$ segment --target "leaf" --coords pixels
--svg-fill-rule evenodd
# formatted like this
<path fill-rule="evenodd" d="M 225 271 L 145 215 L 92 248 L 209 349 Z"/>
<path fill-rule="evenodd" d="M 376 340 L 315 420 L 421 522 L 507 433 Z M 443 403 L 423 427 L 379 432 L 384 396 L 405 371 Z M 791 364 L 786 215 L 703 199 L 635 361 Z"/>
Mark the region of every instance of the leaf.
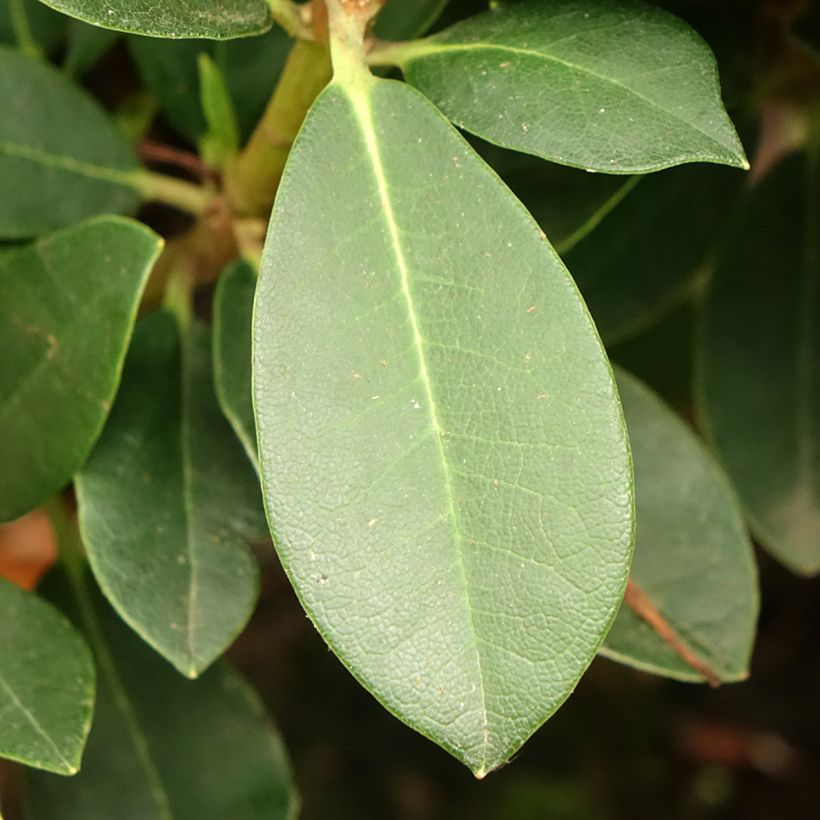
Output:
<path fill-rule="evenodd" d="M 281 28 L 276 27 L 263 36 L 224 42 L 159 40 L 140 37 L 127 37 L 129 49 L 136 62 L 143 81 L 156 96 L 169 123 L 192 142 L 198 142 L 205 130 L 205 121 L 198 97 L 199 83 L 197 65 L 198 54 L 205 53 L 211 55 L 224 75 L 231 95 L 243 139 L 247 138 L 260 118 L 284 65 L 291 40 Z"/>
<path fill-rule="evenodd" d="M 66 19 L 35 0 L 4 0 L 0 5 L 0 43 L 25 47 L 28 37 L 34 42 L 35 46 L 41 48 L 46 52 L 51 52 L 63 41 L 66 31 Z"/>
<path fill-rule="evenodd" d="M 257 273 L 248 262 L 237 262 L 224 271 L 218 283 L 214 298 L 213 353 L 215 390 L 221 408 L 245 450 L 255 469 L 259 473 L 256 433 L 252 400 L 251 335 L 254 296 L 256 287 Z"/>
<path fill-rule="evenodd" d="M 162 241 L 143 225 L 115 217 L 102 217 L 54 234 L 0 258 L 0 349 L 13 352 L 0 371 L 0 451 L 9 469 L 0 471 L 0 520 L 11 520 L 32 509 L 64 486 L 88 455 L 101 430 L 118 386 L 121 369 L 143 288 Z"/>
<path fill-rule="evenodd" d="M 202 107 L 207 123 L 207 130 L 201 141 L 201 153 L 205 162 L 213 167 L 222 168 L 238 152 L 240 140 L 236 116 L 224 76 L 216 63 L 206 54 L 200 54 L 198 60 L 200 80 L 200 92 Z"/>
<path fill-rule="evenodd" d="M 447 4 L 448 0 L 390 0 L 379 13 L 375 23 L 375 33 L 380 38 L 388 40 L 404 40 L 419 36 L 429 29 L 439 17 Z"/>
<path fill-rule="evenodd" d="M 109 30 L 87 25 L 76 20 L 69 23 L 68 30 L 68 46 L 63 66 L 64 71 L 71 76 L 82 76 L 92 69 L 120 37 L 117 33 Z"/>
<path fill-rule="evenodd" d="M 4 100 L 5 112 L 0 121 L 0 237 L 13 239 L 26 238 L 51 231 L 103 212 L 131 212 L 142 199 L 136 158 L 126 140 L 95 101 L 61 74 L 43 62 L 25 57 L 12 50 L 0 47 L 0 97 Z"/>
<path fill-rule="evenodd" d="M 626 604 L 622 607 L 601 651 L 605 655 L 640 669 L 683 680 L 702 680 L 707 677 L 726 682 L 746 679 L 759 607 L 756 563 L 740 509 L 727 479 L 699 439 L 655 393 L 624 371 L 618 370 L 617 379 L 632 446 L 635 475 L 637 534 L 631 577 L 672 632 L 677 651 Z"/>
<path fill-rule="evenodd" d="M 153 37 L 177 39 L 200 38 L 219 40 L 243 37 L 264 32 L 272 25 L 267 3 L 263 0 L 146 0 L 41 0 L 47 5 L 63 13 L 87 23 L 109 29 Z"/>
<path fill-rule="evenodd" d="M 56 610 L 36 597 L 0 579 L 0 681 L 0 756 L 63 775 L 71 775 L 78 771 L 87 735 L 90 728 L 95 688 L 95 674 L 90 652 L 82 638 Z"/>
<path fill-rule="evenodd" d="M 258 568 L 245 543 L 263 529 L 258 481 L 221 413 L 213 393 L 209 331 L 196 321 L 182 331 L 172 314 L 160 311 L 139 322 L 125 367 L 122 389 L 100 441 L 76 481 L 81 527 L 94 575 L 111 603 L 127 623 L 182 673 L 194 678 L 210 665 L 238 635 L 251 614 L 257 596 Z"/>
<path fill-rule="evenodd" d="M 610 345 L 633 336 L 653 324 L 686 296 L 726 224 L 735 197 L 744 178 L 734 170 L 702 166 L 677 168 L 645 177 L 606 214 L 583 239 L 562 252 L 562 257 L 574 276 L 605 342 Z"/>
<path fill-rule="evenodd" d="M 770 552 L 794 572 L 812 575 L 820 571 L 820 467 L 817 442 L 820 435 L 820 395 L 817 363 L 820 352 L 817 317 L 820 306 L 818 235 L 818 176 L 813 167 L 806 168 L 802 157 L 785 161 L 750 192 L 743 213 L 725 243 L 702 308 L 697 345 L 697 390 L 699 411 L 710 438 L 738 492 L 755 535 Z"/>
<path fill-rule="evenodd" d="M 95 717 L 81 773 L 69 780 L 33 773 L 28 777 L 28 816 L 33 820 L 239 820 L 290 820 L 296 816 L 299 801 L 283 742 L 252 689 L 226 665 L 221 663 L 195 683 L 180 677 L 125 628 L 100 598 L 81 588 L 83 623 L 99 667 L 99 688 Z M 69 594 L 52 580 L 52 592 L 63 600 Z M 69 604 L 72 614 L 77 604 Z"/>
<path fill-rule="evenodd" d="M 659 9 L 629 0 L 531 0 L 476 15 L 427 39 L 385 48 L 374 56 L 375 63 L 399 64 L 409 82 L 425 93 L 455 124 L 492 142 L 567 165 L 609 173 L 649 172 L 688 162 L 713 162 L 745 168 L 749 166 L 732 124 L 722 106 L 715 61 L 708 47 L 686 24 Z"/>
<path fill-rule="evenodd" d="M 317 100 L 293 148 L 272 217 L 254 311 L 254 399 L 267 512 L 279 555 L 308 613 L 341 661 L 390 711 L 466 763 L 480 777 L 505 762 L 568 696 L 600 644 L 620 602 L 630 561 L 632 516 L 631 471 L 621 414 L 608 363 L 588 314 L 564 267 L 523 207 L 427 101 L 404 84 L 342 74 Z"/>

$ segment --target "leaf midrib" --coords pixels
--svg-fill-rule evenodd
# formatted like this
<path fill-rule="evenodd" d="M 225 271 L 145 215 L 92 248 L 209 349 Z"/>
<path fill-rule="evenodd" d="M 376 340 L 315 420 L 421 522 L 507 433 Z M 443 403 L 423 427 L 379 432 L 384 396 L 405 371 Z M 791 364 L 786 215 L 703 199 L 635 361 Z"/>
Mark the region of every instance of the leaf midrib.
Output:
<path fill-rule="evenodd" d="M 437 416 L 434 394 L 425 356 L 425 341 L 421 332 L 409 284 L 410 273 L 404 254 L 373 121 L 371 105 L 371 92 L 378 80 L 368 77 L 369 83 L 363 88 L 344 85 L 342 87 L 352 105 L 355 118 L 359 124 L 376 183 L 383 216 L 391 239 L 391 248 L 400 274 L 402 290 L 414 339 L 419 365 L 419 374 L 430 410 L 429 415 L 436 442 L 447 497 L 449 516 L 458 558 L 458 564 L 464 587 L 466 603 L 475 651 L 481 707 L 483 739 L 481 763 L 476 776 L 483 776 L 488 759 L 489 741 L 489 729 L 482 659 L 463 553 L 463 538 L 459 530 L 452 476 L 444 447 L 444 433 Z"/>
<path fill-rule="evenodd" d="M 62 765 L 65 771 L 72 774 L 77 771 L 77 767 L 69 762 L 62 753 L 53 739 L 43 727 L 31 711 L 20 698 L 15 690 L 4 676 L 0 675 L 0 686 L 6 693 L 12 703 L 23 716 L 38 736 L 42 738 L 51 748 Z"/>
<path fill-rule="evenodd" d="M 730 156 L 735 160 L 739 160 L 735 154 L 711 135 L 695 124 L 677 114 L 673 111 L 660 105 L 656 101 L 617 79 L 599 73 L 586 66 L 575 63 L 548 53 L 537 50 L 482 41 L 476 44 L 460 43 L 445 43 L 437 41 L 419 41 L 420 44 L 407 48 L 405 60 L 398 59 L 403 70 L 415 60 L 448 51 L 459 51 L 466 52 L 486 50 L 495 50 L 517 55 L 533 57 L 557 64 L 569 69 L 579 71 L 606 84 L 614 86 L 646 103 L 652 108 L 680 122 L 690 130 L 698 133 L 719 149 L 721 156 Z"/>

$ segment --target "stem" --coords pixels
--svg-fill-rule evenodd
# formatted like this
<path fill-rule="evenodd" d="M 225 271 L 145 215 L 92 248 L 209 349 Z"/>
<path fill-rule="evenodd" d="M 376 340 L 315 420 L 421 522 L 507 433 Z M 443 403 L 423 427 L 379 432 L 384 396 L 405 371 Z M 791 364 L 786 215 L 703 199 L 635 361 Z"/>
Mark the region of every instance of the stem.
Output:
<path fill-rule="evenodd" d="M 315 99 L 331 78 L 329 55 L 326 46 L 300 39 L 294 46 L 289 55 L 280 80 L 262 118 L 246 146 L 226 173 L 226 188 L 233 207 L 240 215 L 265 216 L 270 211 L 290 149 L 308 110 Z"/>
<path fill-rule="evenodd" d="M 43 58 L 43 51 L 33 36 L 28 18 L 24 7 L 23 0 L 9 0 L 9 9 L 12 26 L 19 48 L 27 56 L 39 59 Z"/>
<path fill-rule="evenodd" d="M 134 173 L 131 177 L 132 184 L 148 199 L 166 204 L 195 215 L 199 215 L 205 212 L 213 198 L 212 193 L 207 189 L 183 180 L 143 169 Z"/>
<path fill-rule="evenodd" d="M 172 271 L 166 285 L 163 303 L 163 307 L 174 313 L 180 327 L 184 331 L 189 327 L 193 316 L 192 298 L 193 294 L 193 279 L 191 273 L 186 266 L 182 265 Z"/>
<path fill-rule="evenodd" d="M 308 40 L 314 39 L 310 27 L 303 18 L 299 7 L 290 0 L 267 0 L 274 21 L 292 37 L 297 39 Z"/>
<path fill-rule="evenodd" d="M 372 78 L 367 64 L 364 45 L 365 35 L 370 18 L 379 11 L 382 3 L 372 2 L 360 5 L 352 3 L 348 0 L 327 0 L 334 79 L 346 84 L 355 83 L 363 77 Z"/>

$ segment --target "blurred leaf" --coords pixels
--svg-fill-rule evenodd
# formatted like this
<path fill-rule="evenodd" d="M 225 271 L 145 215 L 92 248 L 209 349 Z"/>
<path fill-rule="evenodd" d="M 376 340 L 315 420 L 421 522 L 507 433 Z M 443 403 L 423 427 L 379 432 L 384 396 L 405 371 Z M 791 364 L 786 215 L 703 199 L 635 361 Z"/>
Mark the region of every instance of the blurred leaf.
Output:
<path fill-rule="evenodd" d="M 209 165 L 216 168 L 223 168 L 226 162 L 237 153 L 239 146 L 239 136 L 236 116 L 223 74 L 215 62 L 207 54 L 201 53 L 198 59 L 201 102 L 207 125 L 206 132 L 200 141 L 202 159 Z"/>
<path fill-rule="evenodd" d="M 606 356 L 567 271 L 521 205 L 430 103 L 406 84 L 342 74 L 316 101 L 293 148 L 272 216 L 254 310 L 254 397 L 266 502 L 276 547 L 305 607 L 334 651 L 386 707 L 482 775 L 504 763 L 568 696 L 591 659 L 615 614 L 627 575 L 632 536 L 631 472 L 621 414 Z"/>
<path fill-rule="evenodd" d="M 53 607 L 4 580 L 0 580 L 0 713 L 0 756 L 63 775 L 71 775 L 78 771 L 91 720 L 95 688 L 95 674 L 91 655 L 83 639 Z"/>
<path fill-rule="evenodd" d="M 725 245 L 703 305 L 698 337 L 697 386 L 699 409 L 711 439 L 738 492 L 756 537 L 781 561 L 796 573 L 813 574 L 820 570 L 820 466 L 817 441 L 820 434 L 820 336 L 817 315 L 820 304 L 820 198 L 820 174 L 799 155 L 783 162 L 751 191 L 742 214 Z"/>
<path fill-rule="evenodd" d="M 635 475 L 637 535 L 631 576 L 684 645 L 723 682 L 746 679 L 758 612 L 757 572 L 753 553 L 738 504 L 726 477 L 698 438 L 653 392 L 625 371 L 617 371 L 618 384 L 632 446 Z M 627 605 L 623 605 L 606 639 L 602 654 L 638 668 L 682 680 L 703 680 L 703 675 L 686 662 L 673 648 Z"/>
<path fill-rule="evenodd" d="M 70 780 L 34 773 L 28 777 L 29 820 L 264 820 L 293 820 L 300 804 L 283 744 L 254 691 L 226 665 L 221 663 L 195 683 L 182 679 L 126 628 L 80 575 L 74 581 L 78 604 L 72 603 L 64 582 L 53 578 L 49 584 L 53 596 L 72 613 L 79 607 L 81 614 L 77 619 L 88 635 L 99 669 L 97 707 L 81 773 Z"/>
<path fill-rule="evenodd" d="M 47 5 L 61 12 L 87 23 L 109 29 L 154 37 L 175 39 L 194 38 L 205 38 L 218 40 L 242 37 L 266 31 L 272 24 L 266 0 L 41 0 Z"/>
<path fill-rule="evenodd" d="M 34 42 L 46 52 L 50 52 L 60 45 L 65 36 L 68 21 L 61 15 L 48 8 L 36 0 L 1 0 L 0 5 L 0 43 L 21 46 L 19 25 L 25 29 L 26 36 L 30 35 Z"/>
<path fill-rule="evenodd" d="M 243 39 L 235 42 L 183 41 L 167 41 L 136 37 L 128 38 L 128 45 L 145 83 L 158 99 L 163 112 L 172 126 L 194 144 L 203 135 L 206 125 L 199 99 L 197 60 L 200 53 L 211 55 L 224 75 L 236 113 L 242 139 L 247 138 L 260 118 L 279 77 L 292 41 L 282 29 L 276 27 L 263 36 Z"/>
<path fill-rule="evenodd" d="M 217 405 L 212 381 L 210 333 L 195 320 L 183 329 L 172 314 L 160 310 L 139 322 L 124 370 L 122 387 L 103 434 L 76 482 L 81 527 L 94 575 L 113 606 L 134 630 L 184 674 L 194 678 L 210 665 L 238 635 L 250 616 L 257 596 L 258 569 L 246 543 L 265 530 L 259 482 Z"/>
<path fill-rule="evenodd" d="M 137 160 L 129 145 L 96 101 L 50 66 L 6 48 L 0 48 L 0 98 L 4 100 L 5 114 L 0 120 L 0 237 L 25 238 L 60 228 L 101 212 L 129 212 L 140 202 Z"/>
<path fill-rule="evenodd" d="M 119 37 L 118 33 L 110 30 L 99 28 L 74 20 L 69 22 L 68 31 L 68 46 L 63 65 L 65 72 L 71 76 L 82 76 L 92 69 L 104 54 L 109 50 Z"/>
<path fill-rule="evenodd" d="M 0 451 L 10 469 L 0 470 L 0 520 L 14 519 L 41 503 L 67 483 L 86 458 L 100 432 L 119 383 L 120 373 L 143 287 L 162 243 L 151 231 L 137 223 L 114 217 L 101 217 L 49 236 L 0 258 L 0 350 L 13 351 L 0 370 Z"/>
<path fill-rule="evenodd" d="M 743 149 L 721 102 L 715 60 L 705 43 L 683 22 L 652 6 L 617 0 L 532 0 L 502 7 L 467 19 L 425 40 L 384 48 L 376 63 L 398 64 L 410 82 L 419 88 L 456 124 L 494 143 L 567 165 L 610 173 L 654 171 L 687 162 L 712 162 L 748 168 Z"/>
<path fill-rule="evenodd" d="M 221 408 L 242 444 L 255 469 L 259 472 L 256 431 L 252 400 L 251 337 L 253 306 L 257 277 L 257 273 L 248 262 L 237 262 L 224 271 L 218 283 L 214 298 L 213 350 L 215 391 Z"/>
<path fill-rule="evenodd" d="M 447 4 L 448 0 L 390 0 L 384 8 L 380 11 L 375 23 L 375 33 L 377 37 L 388 40 L 407 40 L 424 34 L 436 21 Z"/>

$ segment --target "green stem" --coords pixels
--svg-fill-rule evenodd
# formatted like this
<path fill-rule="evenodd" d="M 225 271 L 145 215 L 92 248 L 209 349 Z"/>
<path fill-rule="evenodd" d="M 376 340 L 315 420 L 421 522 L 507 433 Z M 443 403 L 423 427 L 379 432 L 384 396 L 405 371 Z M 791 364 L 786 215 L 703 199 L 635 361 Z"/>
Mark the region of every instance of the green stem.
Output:
<path fill-rule="evenodd" d="M 180 266 L 172 271 L 166 284 L 163 305 L 167 309 L 171 311 L 176 315 L 180 328 L 184 332 L 189 327 L 193 316 L 192 298 L 193 294 L 193 279 L 190 271 L 184 266 Z"/>
<path fill-rule="evenodd" d="M 24 0 L 9 0 L 9 9 L 12 26 L 19 48 L 27 56 L 39 59 L 43 58 L 43 51 L 33 36 L 29 21 L 24 6 Z"/>
<path fill-rule="evenodd" d="M 233 207 L 240 215 L 255 216 L 266 216 L 270 209 L 292 145 L 310 106 L 331 78 L 330 62 L 327 47 L 316 43 L 299 39 L 289 54 L 283 73 L 263 115 L 248 143 L 226 173 L 226 188 Z"/>
<path fill-rule="evenodd" d="M 292 37 L 304 40 L 312 40 L 313 36 L 310 27 L 302 18 L 299 7 L 290 0 L 267 0 L 274 21 Z"/>
<path fill-rule="evenodd" d="M 213 200 L 212 193 L 207 189 L 186 181 L 147 170 L 140 170 L 131 175 L 131 183 L 148 199 L 166 204 L 195 215 L 202 215 Z"/>
<path fill-rule="evenodd" d="M 595 230 L 598 226 L 626 197 L 637 185 L 644 178 L 640 174 L 631 177 L 625 182 L 581 225 L 561 242 L 555 245 L 556 252 L 560 255 L 566 254 Z"/>

